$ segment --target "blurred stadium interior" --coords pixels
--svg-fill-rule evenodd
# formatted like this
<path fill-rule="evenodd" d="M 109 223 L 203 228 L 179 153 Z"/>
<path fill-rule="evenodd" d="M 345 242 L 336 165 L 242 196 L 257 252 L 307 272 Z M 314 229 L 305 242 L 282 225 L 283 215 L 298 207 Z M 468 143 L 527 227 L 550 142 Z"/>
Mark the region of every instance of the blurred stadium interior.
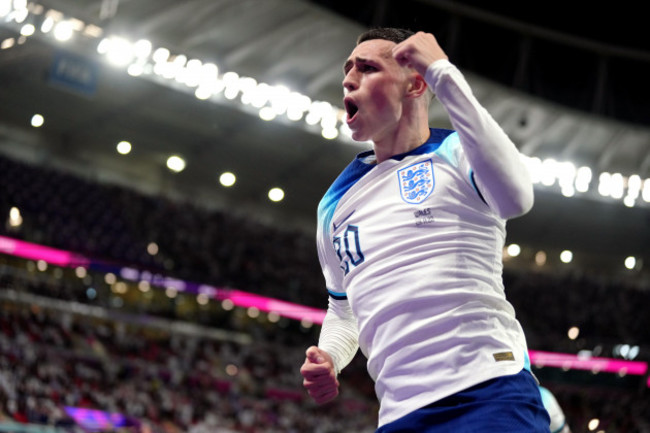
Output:
<path fill-rule="evenodd" d="M 379 24 L 432 31 L 470 81 L 477 96 L 518 145 L 536 181 L 536 203 L 532 213 L 509 222 L 504 274 L 505 290 L 526 332 L 535 374 L 561 403 L 573 432 L 650 432 L 650 147 L 650 40 L 643 36 L 641 11 L 610 8 L 570 11 L 548 4 L 514 6 L 473 1 L 199 0 L 180 2 L 168 0 L 45 0 L 38 2 L 0 0 L 0 330 L 0 432 L 374 432 L 377 405 L 361 354 L 342 374 L 342 394 L 337 402 L 319 408 L 308 400 L 298 371 L 307 346 L 316 343 L 327 299 L 315 249 L 315 216 L 318 200 L 339 172 L 367 143 L 353 143 L 341 123 L 341 67 L 359 32 Z M 448 127 L 445 111 L 433 107 L 431 126 Z"/>

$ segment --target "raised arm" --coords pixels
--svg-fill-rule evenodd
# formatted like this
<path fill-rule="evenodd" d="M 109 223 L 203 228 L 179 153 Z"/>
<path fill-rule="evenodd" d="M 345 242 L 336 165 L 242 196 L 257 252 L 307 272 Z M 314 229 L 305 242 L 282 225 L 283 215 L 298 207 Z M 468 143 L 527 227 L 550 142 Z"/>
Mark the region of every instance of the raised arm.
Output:
<path fill-rule="evenodd" d="M 531 209 L 534 199 L 533 186 L 528 172 L 515 145 L 483 106 L 482 107 L 473 94 L 469 85 L 459 70 L 450 62 L 433 35 L 420 32 L 393 48 L 393 54 L 400 64 L 414 68 L 426 81 L 448 113 L 453 127 L 458 132 L 463 149 L 474 172 L 477 185 L 489 206 L 502 218 L 511 218 L 525 214 Z"/>

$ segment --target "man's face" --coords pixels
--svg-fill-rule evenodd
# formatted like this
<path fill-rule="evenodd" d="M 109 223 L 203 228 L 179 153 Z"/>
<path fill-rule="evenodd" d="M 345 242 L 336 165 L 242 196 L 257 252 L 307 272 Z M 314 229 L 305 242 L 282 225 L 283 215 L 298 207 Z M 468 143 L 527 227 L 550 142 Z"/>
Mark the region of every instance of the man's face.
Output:
<path fill-rule="evenodd" d="M 344 102 L 347 113 L 347 123 L 351 130 L 353 139 L 360 141 L 370 140 L 377 142 L 390 135 L 395 130 L 402 114 L 402 102 L 408 86 L 408 77 L 407 70 L 399 65 L 392 55 L 393 42 L 384 40 L 368 40 L 355 47 L 345 64 L 343 85 L 344 89 Z"/>

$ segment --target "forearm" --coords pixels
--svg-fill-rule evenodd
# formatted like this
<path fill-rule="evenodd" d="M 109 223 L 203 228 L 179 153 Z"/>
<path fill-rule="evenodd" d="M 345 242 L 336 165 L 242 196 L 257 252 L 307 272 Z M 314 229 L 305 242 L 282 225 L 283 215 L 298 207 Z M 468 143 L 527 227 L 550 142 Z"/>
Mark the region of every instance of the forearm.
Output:
<path fill-rule="evenodd" d="M 425 79 L 447 111 L 454 129 L 458 132 L 463 149 L 474 172 L 479 188 L 487 203 L 503 218 L 509 218 L 521 215 L 529 211 L 533 203 L 533 186 L 528 172 L 515 145 L 487 111 L 476 99 L 464 77 L 456 67 L 446 60 L 438 60 L 427 67 Z"/>
<path fill-rule="evenodd" d="M 335 370 L 337 374 L 353 359 L 358 349 L 358 333 L 356 320 L 347 301 L 337 301 L 330 298 L 328 310 L 323 323 L 319 341 L 319 348 L 327 352 L 333 358 Z"/>

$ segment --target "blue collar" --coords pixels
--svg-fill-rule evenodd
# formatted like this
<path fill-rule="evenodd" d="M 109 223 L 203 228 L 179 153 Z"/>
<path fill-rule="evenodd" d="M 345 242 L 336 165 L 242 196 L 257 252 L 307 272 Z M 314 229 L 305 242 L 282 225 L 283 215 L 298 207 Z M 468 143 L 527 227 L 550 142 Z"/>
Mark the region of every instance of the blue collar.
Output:
<path fill-rule="evenodd" d="M 395 155 L 390 158 L 399 162 L 406 157 L 412 155 L 417 155 L 434 152 L 449 135 L 454 132 L 453 130 L 434 128 L 430 128 L 430 135 L 426 142 L 419 146 L 407 152 Z M 370 156 L 375 154 L 374 150 L 368 150 L 357 155 L 356 159 L 360 162 L 364 163 L 363 161 Z"/>

